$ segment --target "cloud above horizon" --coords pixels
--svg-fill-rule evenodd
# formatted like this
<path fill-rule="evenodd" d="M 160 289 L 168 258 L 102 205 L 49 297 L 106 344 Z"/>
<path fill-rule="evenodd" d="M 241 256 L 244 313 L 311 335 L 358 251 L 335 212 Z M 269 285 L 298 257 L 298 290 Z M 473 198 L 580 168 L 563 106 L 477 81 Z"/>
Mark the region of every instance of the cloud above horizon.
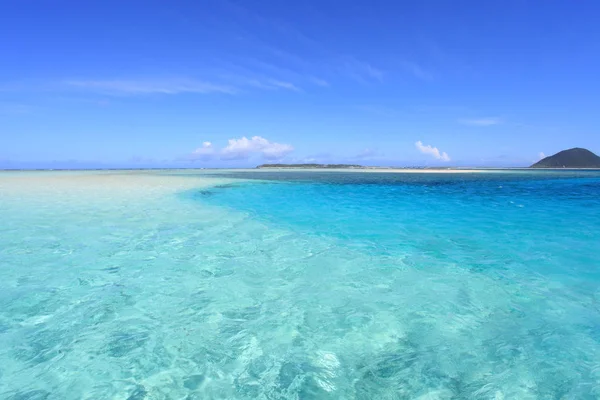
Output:
<path fill-rule="evenodd" d="M 223 160 L 238 160 L 247 159 L 253 156 L 258 155 L 266 159 L 271 160 L 279 159 L 291 153 L 294 149 L 292 145 L 272 142 L 260 136 L 254 136 L 250 138 L 244 137 L 229 139 L 227 145 L 220 150 L 216 149 L 212 142 L 206 141 L 199 147 L 192 152 L 190 156 L 191 160 L 208 160 L 218 156 Z"/>
<path fill-rule="evenodd" d="M 249 139 L 244 136 L 238 139 L 229 139 L 226 147 L 221 150 L 221 158 L 230 160 L 237 159 L 245 159 L 255 154 L 260 154 L 266 159 L 278 159 L 292 152 L 294 149 L 292 145 L 272 142 L 260 136 L 254 136 Z"/>
<path fill-rule="evenodd" d="M 434 147 L 430 145 L 424 145 L 421 141 L 417 141 L 415 144 L 416 147 L 421 153 L 429 155 L 433 157 L 438 160 L 448 162 L 446 161 L 450 161 L 450 158 L 446 152 L 442 152 L 436 147 Z"/>
<path fill-rule="evenodd" d="M 538 156 L 539 160 L 541 160 L 545 158 L 546 158 L 546 156 L 544 152 L 539 152 Z"/>
<path fill-rule="evenodd" d="M 495 117 L 489 117 L 485 118 L 465 119 L 459 119 L 458 121 L 459 123 L 464 125 L 484 127 L 489 126 L 497 125 L 502 123 L 502 119 Z"/>
<path fill-rule="evenodd" d="M 193 151 L 192 154 L 191 158 L 194 159 L 201 159 L 206 160 L 212 158 L 212 157 L 215 153 L 215 149 L 210 141 L 206 141 L 204 142 L 203 142 L 202 146 Z"/>

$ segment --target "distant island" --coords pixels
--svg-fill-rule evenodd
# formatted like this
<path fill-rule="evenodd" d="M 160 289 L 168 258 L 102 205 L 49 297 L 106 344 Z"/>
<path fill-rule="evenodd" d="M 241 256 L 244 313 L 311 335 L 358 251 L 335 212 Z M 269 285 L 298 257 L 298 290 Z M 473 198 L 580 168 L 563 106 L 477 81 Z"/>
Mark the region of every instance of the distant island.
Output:
<path fill-rule="evenodd" d="M 260 169 L 273 168 L 282 168 L 311 169 L 315 168 L 322 169 L 349 169 L 366 168 L 360 165 L 348 164 L 323 164 L 310 163 L 306 164 L 263 164 L 256 167 Z"/>
<path fill-rule="evenodd" d="M 450 171 L 465 172 L 474 171 L 472 169 L 456 167 L 428 166 L 404 166 L 400 167 L 390 166 L 366 166 L 355 164 L 325 164 L 311 163 L 289 164 L 275 163 L 273 164 L 262 164 L 255 167 L 258 169 L 354 169 L 367 170 L 388 171 L 392 172 L 396 171 L 403 172 L 446 172 Z"/>
<path fill-rule="evenodd" d="M 530 168 L 600 168 L 600 157 L 588 150 L 583 148 L 574 148 L 561 151 L 551 156 L 546 157 L 531 166 Z"/>

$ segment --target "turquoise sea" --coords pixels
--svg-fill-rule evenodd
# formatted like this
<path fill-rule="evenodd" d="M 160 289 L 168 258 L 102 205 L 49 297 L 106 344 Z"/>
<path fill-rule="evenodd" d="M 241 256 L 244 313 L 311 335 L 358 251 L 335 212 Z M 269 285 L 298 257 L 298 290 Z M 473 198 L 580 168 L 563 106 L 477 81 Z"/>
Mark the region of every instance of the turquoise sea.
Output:
<path fill-rule="evenodd" d="M 161 171 L 0 172 L 0 399 L 72 399 L 600 399 L 600 171 L 492 171 L 477 173 L 394 173 L 390 172 L 165 170 Z"/>

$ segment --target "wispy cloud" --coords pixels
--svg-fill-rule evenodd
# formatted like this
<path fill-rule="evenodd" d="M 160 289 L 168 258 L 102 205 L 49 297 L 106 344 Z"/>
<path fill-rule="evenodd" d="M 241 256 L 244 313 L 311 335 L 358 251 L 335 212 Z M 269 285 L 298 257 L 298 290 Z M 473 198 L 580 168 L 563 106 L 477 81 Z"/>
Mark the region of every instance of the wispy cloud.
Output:
<path fill-rule="evenodd" d="M 191 93 L 206 94 L 211 93 L 234 94 L 238 91 L 235 87 L 192 79 L 158 80 L 69 80 L 62 82 L 67 86 L 76 89 L 100 93 L 108 95 L 144 95 L 157 94 L 170 95 L 186 93 Z"/>
<path fill-rule="evenodd" d="M 503 123 L 502 119 L 495 117 L 488 117 L 484 118 L 464 119 L 459 119 L 458 121 L 459 123 L 464 125 L 484 127 L 489 126 L 497 125 Z"/>
<path fill-rule="evenodd" d="M 240 77 L 236 79 L 239 85 L 253 87 L 251 88 L 266 90 L 272 90 L 276 88 L 271 85 L 270 85 L 258 79 L 250 78 L 251 79 Z"/>
<path fill-rule="evenodd" d="M 538 160 L 542 160 L 542 159 L 546 158 L 546 156 L 544 152 L 540 152 L 538 155 Z"/>
<path fill-rule="evenodd" d="M 339 73 L 338 55 L 333 51 L 325 46 L 321 40 L 312 37 L 289 22 L 257 13 L 255 8 L 245 8 L 240 2 L 236 3 L 226 0 L 221 3 L 232 13 L 235 18 L 239 18 L 245 24 L 257 24 L 273 33 L 267 36 L 244 31 L 240 39 L 249 47 L 253 48 L 254 57 L 245 57 L 240 63 L 246 68 L 263 75 L 278 77 L 277 80 L 297 82 L 293 85 L 297 87 L 299 83 L 309 82 L 317 86 L 326 87 L 330 86 L 330 82 L 320 75 L 325 74 Z M 267 38 L 285 38 L 286 43 L 293 43 L 295 48 L 300 49 L 300 52 L 293 52 L 279 47 Z M 379 71 L 371 67 L 370 73 L 377 75 Z"/>
<path fill-rule="evenodd" d="M 302 91 L 302 90 L 292 83 L 283 81 L 275 80 L 269 80 L 268 83 L 274 87 L 277 88 L 298 92 Z"/>
<path fill-rule="evenodd" d="M 313 83 L 312 76 L 303 71 L 299 71 L 288 66 L 285 67 L 279 64 L 276 64 L 252 57 L 243 57 L 234 62 L 226 62 L 225 69 L 230 71 L 224 75 L 236 75 L 253 79 L 257 79 L 262 81 L 281 82 L 285 82 L 288 87 L 292 86 L 297 87 L 297 85 L 290 82 L 309 82 Z"/>
<path fill-rule="evenodd" d="M 440 161 L 450 161 L 450 158 L 446 152 L 442 152 L 436 147 L 434 147 L 430 145 L 424 145 L 421 141 L 417 141 L 415 144 L 416 147 L 421 153 L 429 155 Z"/>
<path fill-rule="evenodd" d="M 382 82 L 384 73 L 380 70 L 376 68 L 369 64 L 364 64 L 364 67 L 367 74 L 369 76 Z"/>
<path fill-rule="evenodd" d="M 402 67 L 408 72 L 417 78 L 421 80 L 428 81 L 432 81 L 434 77 L 432 73 L 416 63 L 406 61 L 402 63 Z"/>
<path fill-rule="evenodd" d="M 255 11 L 256 7 L 252 8 L 247 8 L 241 5 L 243 2 L 234 2 L 227 0 L 222 0 L 220 3 L 233 13 L 236 16 L 244 20 L 253 22 L 263 27 L 267 27 L 273 31 L 276 36 L 283 36 L 300 44 L 306 47 L 314 47 L 320 45 L 319 41 L 308 36 L 291 24 L 283 20 L 260 14 Z"/>
<path fill-rule="evenodd" d="M 308 78 L 309 80 L 309 81 L 318 86 L 324 87 L 328 87 L 330 86 L 329 82 L 323 79 L 317 78 L 312 76 Z"/>
<path fill-rule="evenodd" d="M 382 82 L 384 77 L 384 72 L 378 68 L 366 62 L 361 61 L 353 57 L 347 57 L 342 66 L 342 70 L 346 75 L 360 83 L 364 84 L 375 81 L 378 82 Z"/>
<path fill-rule="evenodd" d="M 238 88 L 240 91 L 248 89 L 269 90 L 286 90 L 296 92 L 303 92 L 303 89 L 291 81 L 262 75 L 246 70 L 243 68 L 235 68 L 241 73 L 223 73 L 219 75 L 220 79 L 229 83 L 233 87 Z"/>

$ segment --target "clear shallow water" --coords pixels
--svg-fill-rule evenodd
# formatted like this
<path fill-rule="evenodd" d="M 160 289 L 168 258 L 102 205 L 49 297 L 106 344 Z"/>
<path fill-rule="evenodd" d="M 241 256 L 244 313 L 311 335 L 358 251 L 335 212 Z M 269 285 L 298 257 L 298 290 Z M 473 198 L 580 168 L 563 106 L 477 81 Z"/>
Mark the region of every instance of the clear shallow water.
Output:
<path fill-rule="evenodd" d="M 430 175 L 259 171 L 210 174 L 240 180 L 198 189 L 189 184 L 173 189 L 104 187 L 92 197 L 67 185 L 62 191 L 6 190 L 0 176 L 0 399 L 108 398 L 131 399 L 181 398 L 302 399 L 316 398 L 461 399 L 596 399 L 600 394 L 600 174 L 593 172 Z M 193 179 L 194 174 L 159 172 L 161 179 Z"/>

